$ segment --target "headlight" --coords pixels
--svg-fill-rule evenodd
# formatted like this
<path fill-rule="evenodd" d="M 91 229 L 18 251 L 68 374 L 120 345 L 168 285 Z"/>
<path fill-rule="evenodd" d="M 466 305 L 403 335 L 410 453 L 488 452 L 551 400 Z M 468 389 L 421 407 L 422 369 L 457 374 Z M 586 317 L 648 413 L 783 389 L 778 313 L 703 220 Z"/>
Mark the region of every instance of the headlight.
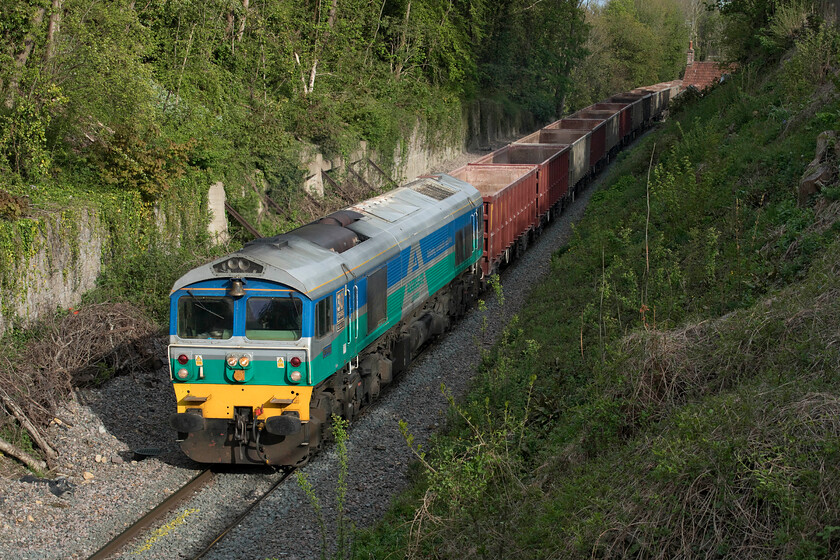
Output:
<path fill-rule="evenodd" d="M 297 371 L 292 371 L 289 375 L 290 380 L 293 382 L 297 383 L 301 381 L 302 377 L 301 372 Z"/>
<path fill-rule="evenodd" d="M 250 363 L 250 358 L 247 356 L 242 356 L 238 361 L 239 365 L 244 368 L 248 367 Z"/>
<path fill-rule="evenodd" d="M 185 380 L 187 379 L 189 375 L 189 371 L 185 368 L 180 368 L 182 369 L 179 369 L 176 375 L 181 380 Z"/>
<path fill-rule="evenodd" d="M 237 366 L 238 360 L 236 356 L 230 355 L 226 357 L 226 361 L 227 365 L 232 368 Z"/>

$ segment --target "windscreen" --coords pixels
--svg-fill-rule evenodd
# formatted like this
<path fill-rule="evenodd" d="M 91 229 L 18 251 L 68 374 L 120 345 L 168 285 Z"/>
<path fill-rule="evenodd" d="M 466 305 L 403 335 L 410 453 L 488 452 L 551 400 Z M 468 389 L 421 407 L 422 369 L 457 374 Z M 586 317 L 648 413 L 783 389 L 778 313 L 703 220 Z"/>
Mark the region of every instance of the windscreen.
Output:
<path fill-rule="evenodd" d="M 298 340 L 302 334 L 302 301 L 295 297 L 249 297 L 246 303 L 247 310 L 246 321 L 246 337 L 253 340 Z"/>
<path fill-rule="evenodd" d="M 227 339 L 231 337 L 233 329 L 234 303 L 232 298 L 220 296 L 195 296 L 189 294 L 181 297 L 178 302 L 178 336 L 182 338 L 197 339 Z"/>

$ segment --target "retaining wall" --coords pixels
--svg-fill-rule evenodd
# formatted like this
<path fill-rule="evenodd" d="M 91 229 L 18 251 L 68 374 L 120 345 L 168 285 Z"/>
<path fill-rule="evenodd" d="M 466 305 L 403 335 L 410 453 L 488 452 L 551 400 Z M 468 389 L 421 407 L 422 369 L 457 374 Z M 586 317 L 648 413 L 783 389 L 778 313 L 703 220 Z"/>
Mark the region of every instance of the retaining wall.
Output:
<path fill-rule="evenodd" d="M 94 288 L 101 269 L 103 248 L 108 246 L 107 232 L 92 209 L 59 212 L 26 219 L 32 235 L 28 241 L 26 254 L 15 257 L 2 255 L 0 265 L 0 336 L 15 324 L 25 326 L 49 315 L 59 308 L 70 308 L 79 304 L 83 293 Z M 458 156 L 467 148 L 481 148 L 500 138 L 509 138 L 522 134 L 524 127 L 533 126 L 525 119 L 512 119 L 506 116 L 499 104 L 482 100 L 466 108 L 462 117 L 458 137 L 447 143 L 427 141 L 420 132 L 420 126 L 415 127 L 415 131 L 394 154 L 397 182 L 401 183 L 440 167 L 445 162 Z M 208 208 L 211 213 L 209 232 L 217 242 L 226 242 L 228 238 L 224 186 L 219 182 L 208 186 Z M 321 172 L 344 166 L 343 160 L 327 160 L 321 154 L 311 151 L 303 155 L 310 173 L 305 185 L 312 193 L 324 194 Z M 351 158 L 351 162 L 367 156 L 374 161 L 378 159 L 363 142 Z M 168 219 L 161 212 L 155 212 L 156 218 L 162 224 Z"/>

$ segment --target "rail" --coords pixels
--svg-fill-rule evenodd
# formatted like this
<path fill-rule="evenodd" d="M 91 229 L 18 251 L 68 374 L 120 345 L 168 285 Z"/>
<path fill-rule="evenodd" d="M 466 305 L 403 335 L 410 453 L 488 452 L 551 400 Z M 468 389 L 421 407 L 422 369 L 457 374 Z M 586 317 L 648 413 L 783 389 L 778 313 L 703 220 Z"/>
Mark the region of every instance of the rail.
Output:
<path fill-rule="evenodd" d="M 156 521 L 168 514 L 193 494 L 205 486 L 214 479 L 214 474 L 208 469 L 198 474 L 178 490 L 124 531 L 118 535 L 91 556 L 87 560 L 104 560 L 121 551 L 127 543 L 133 540 L 152 525 Z"/>

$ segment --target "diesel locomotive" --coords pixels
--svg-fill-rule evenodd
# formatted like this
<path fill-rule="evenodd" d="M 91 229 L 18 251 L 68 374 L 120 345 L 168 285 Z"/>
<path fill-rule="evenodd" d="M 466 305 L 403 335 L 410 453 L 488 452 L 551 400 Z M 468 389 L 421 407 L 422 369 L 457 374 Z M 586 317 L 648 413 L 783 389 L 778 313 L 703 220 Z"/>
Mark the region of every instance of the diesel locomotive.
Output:
<path fill-rule="evenodd" d="M 426 342 L 445 331 L 452 320 L 463 314 L 479 289 L 483 205 L 479 192 L 469 184 L 447 176 L 425 178 L 330 215 L 282 235 L 254 240 L 238 251 L 189 272 L 177 281 L 171 293 L 171 326 L 169 356 L 178 410 L 170 419 L 185 453 L 198 463 L 295 465 L 304 462 L 320 446 L 328 419 L 335 413 L 349 419 L 399 373 Z"/>
<path fill-rule="evenodd" d="M 462 316 L 481 291 L 484 279 L 517 254 L 603 165 L 665 109 L 670 99 L 679 92 L 680 82 L 668 82 L 622 94 L 578 112 L 452 173 L 427 176 L 380 196 L 356 204 L 282 235 L 254 240 L 240 250 L 186 273 L 171 289 L 169 363 L 178 408 L 169 420 L 186 455 L 199 463 L 301 465 L 322 445 L 332 414 L 350 419 L 400 373 L 426 344 Z"/>

